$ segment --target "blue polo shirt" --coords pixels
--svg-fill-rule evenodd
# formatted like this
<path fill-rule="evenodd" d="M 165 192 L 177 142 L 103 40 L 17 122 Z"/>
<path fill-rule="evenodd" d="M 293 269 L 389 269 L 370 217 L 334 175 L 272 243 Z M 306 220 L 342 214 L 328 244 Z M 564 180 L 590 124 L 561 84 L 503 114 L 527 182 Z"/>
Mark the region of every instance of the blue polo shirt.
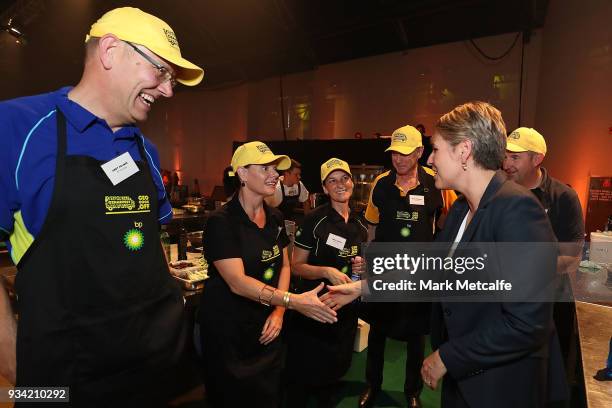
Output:
<path fill-rule="evenodd" d="M 66 117 L 67 127 L 67 154 L 89 156 L 100 161 L 108 161 L 128 151 L 134 160 L 147 160 L 158 192 L 159 208 L 158 220 L 162 223 L 170 222 L 172 215 L 171 206 L 167 198 L 161 177 L 158 152 L 152 143 L 145 138 L 136 126 L 130 125 L 113 132 L 107 123 L 68 98 L 69 86 L 54 92 L 0 102 L 0 186 L 2 193 L 0 197 L 0 240 L 8 240 L 7 244 L 14 262 L 18 262 L 41 230 L 51 202 L 54 187 L 57 145 L 56 109 L 60 109 Z M 146 158 L 142 158 L 139 152 L 137 138 L 144 142 Z"/>

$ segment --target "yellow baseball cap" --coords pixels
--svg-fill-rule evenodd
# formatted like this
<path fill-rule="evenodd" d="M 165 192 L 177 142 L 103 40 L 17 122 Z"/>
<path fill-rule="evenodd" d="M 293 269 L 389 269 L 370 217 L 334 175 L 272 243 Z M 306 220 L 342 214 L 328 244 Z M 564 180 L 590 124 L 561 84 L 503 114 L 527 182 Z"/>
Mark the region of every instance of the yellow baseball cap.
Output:
<path fill-rule="evenodd" d="M 88 41 L 90 37 L 101 37 L 107 34 L 112 34 L 122 40 L 141 45 L 146 47 L 152 52 L 179 67 L 176 78 L 178 82 L 188 86 L 195 86 L 202 81 L 205 70 L 182 58 L 178 42 L 175 33 L 169 25 L 160 19 L 137 8 L 129 7 L 120 7 L 106 13 L 96 22 L 92 26 L 84 41 Z"/>
<path fill-rule="evenodd" d="M 330 173 L 336 170 L 341 170 L 345 172 L 352 177 L 352 174 L 349 167 L 348 163 L 340 159 L 336 158 L 331 158 L 321 165 L 320 171 L 321 179 L 322 184 Z"/>
<path fill-rule="evenodd" d="M 391 138 L 391 146 L 384 151 L 394 151 L 406 155 L 410 154 L 417 148 L 422 146 L 422 137 L 420 132 L 412 126 L 407 125 L 394 131 Z"/>
<path fill-rule="evenodd" d="M 238 147 L 234 153 L 231 162 L 233 172 L 231 172 L 230 176 L 234 175 L 238 168 L 253 164 L 268 164 L 278 161 L 277 170 L 287 170 L 291 165 L 291 161 L 289 157 L 285 155 L 274 155 L 267 145 L 259 141 L 252 141 L 244 144 Z"/>
<path fill-rule="evenodd" d="M 532 128 L 520 127 L 513 131 L 507 138 L 507 150 L 513 152 L 522 152 L 529 151 L 546 155 L 547 149 L 545 139 L 539 132 Z"/>

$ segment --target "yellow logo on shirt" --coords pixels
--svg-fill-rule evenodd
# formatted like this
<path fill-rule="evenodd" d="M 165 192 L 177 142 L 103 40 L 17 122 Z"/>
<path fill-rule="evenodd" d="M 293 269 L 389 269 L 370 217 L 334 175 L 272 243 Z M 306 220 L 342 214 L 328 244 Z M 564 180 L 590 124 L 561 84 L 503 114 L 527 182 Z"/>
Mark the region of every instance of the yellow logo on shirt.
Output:
<path fill-rule="evenodd" d="M 358 253 L 358 246 L 354 245 L 349 248 L 345 248 L 339 251 L 338 257 L 343 257 L 343 258 L 356 256 Z"/>
<path fill-rule="evenodd" d="M 418 221 L 419 217 L 419 213 L 416 211 L 411 212 L 407 211 L 397 211 L 396 215 L 396 219 L 398 220 L 411 221 Z"/>
<path fill-rule="evenodd" d="M 138 205 L 136 207 L 136 200 L 129 196 L 105 196 L 104 204 L 106 211 L 105 215 L 125 214 L 150 212 L 150 197 L 147 195 L 139 195 L 137 199 Z"/>
<path fill-rule="evenodd" d="M 261 260 L 263 262 L 265 262 L 280 256 L 280 250 L 278 246 L 279 245 L 274 245 L 271 251 L 269 250 L 264 250 L 262 251 Z"/>

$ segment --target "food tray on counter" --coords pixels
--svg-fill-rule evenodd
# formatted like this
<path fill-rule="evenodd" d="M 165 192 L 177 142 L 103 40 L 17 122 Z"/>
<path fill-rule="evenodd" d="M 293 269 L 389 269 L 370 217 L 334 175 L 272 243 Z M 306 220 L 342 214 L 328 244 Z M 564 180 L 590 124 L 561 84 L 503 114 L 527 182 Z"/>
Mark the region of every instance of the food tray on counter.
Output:
<path fill-rule="evenodd" d="M 168 264 L 170 272 L 185 290 L 193 290 L 202 289 L 204 280 L 207 278 L 207 264 L 203 258 L 198 259 L 184 260 L 171 262 Z"/>
<path fill-rule="evenodd" d="M 204 287 L 204 280 L 197 280 L 197 281 L 185 279 L 175 276 L 174 275 L 175 280 L 177 280 L 183 289 L 191 291 L 193 291 L 201 289 Z"/>

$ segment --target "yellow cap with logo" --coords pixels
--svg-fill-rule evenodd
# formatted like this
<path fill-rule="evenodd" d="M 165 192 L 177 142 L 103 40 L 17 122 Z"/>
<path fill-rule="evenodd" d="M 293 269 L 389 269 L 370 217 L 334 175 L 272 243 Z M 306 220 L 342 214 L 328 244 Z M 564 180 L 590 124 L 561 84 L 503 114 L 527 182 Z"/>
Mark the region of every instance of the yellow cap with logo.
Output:
<path fill-rule="evenodd" d="M 285 155 L 276 155 L 271 151 L 267 145 L 259 141 L 252 141 L 244 144 L 238 147 L 234 153 L 231 162 L 233 172 L 231 172 L 230 176 L 234 175 L 238 168 L 253 164 L 269 164 L 278 161 L 277 166 L 277 170 L 287 170 L 291 165 L 291 161 L 289 157 Z"/>
<path fill-rule="evenodd" d="M 336 170 L 341 170 L 345 172 L 352 177 L 352 174 L 349 167 L 348 163 L 340 159 L 336 158 L 331 158 L 321 165 L 320 173 L 321 177 L 322 184 L 330 173 Z"/>
<path fill-rule="evenodd" d="M 391 146 L 384 151 L 394 151 L 406 155 L 410 154 L 417 148 L 423 146 L 421 133 L 414 127 L 409 125 L 407 125 L 394 131 L 391 138 Z"/>
<path fill-rule="evenodd" d="M 203 80 L 204 70 L 182 57 L 176 35 L 170 26 L 162 20 L 137 8 L 131 7 L 120 7 L 106 13 L 96 22 L 92 25 L 90 31 L 85 40 L 88 41 L 90 37 L 101 37 L 107 34 L 113 34 L 119 39 L 144 46 L 154 53 L 175 65 L 179 68 L 176 77 L 177 81 L 188 86 L 195 86 Z"/>
<path fill-rule="evenodd" d="M 532 128 L 520 127 L 513 131 L 507 138 L 507 150 L 513 152 L 522 152 L 529 151 L 546 155 L 547 149 L 545 139 L 539 132 Z"/>

